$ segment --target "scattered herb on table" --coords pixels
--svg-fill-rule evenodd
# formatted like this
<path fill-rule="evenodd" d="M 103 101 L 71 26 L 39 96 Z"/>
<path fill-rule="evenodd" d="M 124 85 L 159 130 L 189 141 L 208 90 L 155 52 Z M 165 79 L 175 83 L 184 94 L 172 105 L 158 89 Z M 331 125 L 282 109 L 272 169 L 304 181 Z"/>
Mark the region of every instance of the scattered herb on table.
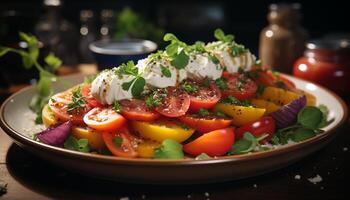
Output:
<path fill-rule="evenodd" d="M 39 73 L 39 79 L 36 88 L 37 92 L 32 98 L 29 105 L 30 109 L 34 111 L 37 115 L 35 122 L 38 123 L 42 123 L 42 118 L 41 113 L 43 108 L 47 103 L 50 97 L 53 93 L 53 90 L 51 86 L 52 82 L 57 80 L 57 78 L 54 73 L 63 62 L 52 53 L 50 53 L 44 58 L 45 64 L 43 67 L 38 60 L 40 52 L 39 49 L 39 42 L 36 37 L 22 32 L 19 33 L 21 41 L 26 43 L 29 47 L 25 50 L 17 49 L 8 47 L 4 47 L 0 46 L 0 57 L 10 52 L 15 53 L 21 56 L 23 65 L 25 69 L 30 69 L 33 67 L 35 67 Z"/>

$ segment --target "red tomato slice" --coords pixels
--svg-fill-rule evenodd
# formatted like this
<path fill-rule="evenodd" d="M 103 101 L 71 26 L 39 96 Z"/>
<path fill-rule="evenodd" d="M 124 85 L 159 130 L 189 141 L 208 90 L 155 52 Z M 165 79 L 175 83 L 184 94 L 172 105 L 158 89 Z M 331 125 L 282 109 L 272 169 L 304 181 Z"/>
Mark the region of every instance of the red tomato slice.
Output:
<path fill-rule="evenodd" d="M 84 114 L 90 110 L 90 107 L 87 106 L 82 109 L 80 109 L 70 112 L 68 112 L 68 106 L 72 101 L 72 89 L 65 91 L 57 94 L 52 97 L 51 98 L 48 103 L 48 104 L 50 108 L 53 112 L 56 117 L 62 121 L 66 121 L 71 120 L 73 124 L 79 125 L 80 124 L 84 124 L 83 119 Z"/>
<path fill-rule="evenodd" d="M 257 83 L 267 87 L 269 86 L 278 87 L 282 87 L 289 90 L 293 90 L 296 88 L 295 84 L 284 76 L 283 75 L 279 75 L 277 76 L 273 74 L 271 70 L 263 71 L 258 69 L 254 72 L 257 73 L 257 77 L 253 79 L 257 82 Z M 282 82 L 282 86 L 281 84 Z"/>
<path fill-rule="evenodd" d="M 133 158 L 137 157 L 137 153 L 135 149 L 135 146 L 137 146 L 136 138 L 131 135 L 129 131 L 126 127 L 122 127 L 118 130 L 113 132 L 102 132 L 102 137 L 107 147 L 114 156 L 120 157 Z M 115 138 L 117 138 L 120 137 L 122 141 L 120 146 L 116 146 L 119 145 L 115 142 Z"/>
<path fill-rule="evenodd" d="M 101 103 L 95 98 L 91 95 L 91 84 L 86 84 L 82 89 L 81 93 L 84 98 L 88 104 L 92 107 L 103 107 L 103 104 Z"/>
<path fill-rule="evenodd" d="M 199 117 L 192 115 L 187 115 L 179 117 L 179 120 L 191 127 L 202 133 L 206 133 L 212 131 L 220 129 L 225 128 L 231 125 L 232 121 L 232 120 L 221 118 L 215 116 Z"/>
<path fill-rule="evenodd" d="M 233 74 L 226 78 L 226 82 L 228 89 L 222 91 L 223 96 L 233 96 L 239 100 L 243 100 L 248 99 L 254 97 L 257 87 L 256 83 L 252 80 L 246 77 L 242 74 L 241 74 L 235 73 L 237 74 Z"/>
<path fill-rule="evenodd" d="M 157 97 L 156 95 L 156 98 L 162 98 L 162 101 L 161 105 L 156 107 L 156 111 L 163 115 L 167 117 L 178 117 L 184 115 L 188 111 L 190 104 L 190 97 L 187 93 L 182 90 L 178 89 L 175 87 L 168 87 L 166 97 Z"/>
<path fill-rule="evenodd" d="M 221 97 L 221 93 L 218 87 L 213 83 L 211 83 L 209 87 L 201 86 L 200 85 L 198 91 L 195 92 L 190 94 L 190 110 L 194 112 L 197 112 L 200 108 L 209 109 L 215 106 L 218 101 L 219 101 Z"/>
<path fill-rule="evenodd" d="M 183 150 L 187 153 L 193 156 L 196 156 L 202 153 L 205 153 L 210 156 L 221 156 L 227 153 L 231 148 L 234 143 L 234 129 L 232 128 L 224 128 L 226 129 L 221 129 L 210 132 L 203 135 L 199 137 L 193 141 L 183 146 Z"/>
<path fill-rule="evenodd" d="M 109 108 L 102 108 L 96 107 L 91 110 L 85 115 L 83 119 L 86 124 L 91 128 L 101 131 L 111 131 L 116 130 L 123 126 L 125 124 L 126 120 L 123 116 L 114 111 L 113 109 Z"/>
<path fill-rule="evenodd" d="M 120 103 L 122 107 L 121 110 L 121 114 L 126 118 L 130 120 L 145 121 L 153 121 L 161 116 L 156 112 L 149 110 L 146 105 L 145 101 L 137 99 L 132 99 L 130 100 L 121 100 Z"/>
<path fill-rule="evenodd" d="M 268 116 L 266 116 L 256 121 L 245 125 L 236 129 L 235 133 L 236 139 L 238 139 L 242 138 L 245 132 L 249 132 L 253 135 L 257 137 L 261 136 L 264 134 L 268 134 L 268 137 L 261 141 L 260 143 L 265 143 L 270 140 L 275 132 L 276 128 L 274 119 L 272 117 Z"/>

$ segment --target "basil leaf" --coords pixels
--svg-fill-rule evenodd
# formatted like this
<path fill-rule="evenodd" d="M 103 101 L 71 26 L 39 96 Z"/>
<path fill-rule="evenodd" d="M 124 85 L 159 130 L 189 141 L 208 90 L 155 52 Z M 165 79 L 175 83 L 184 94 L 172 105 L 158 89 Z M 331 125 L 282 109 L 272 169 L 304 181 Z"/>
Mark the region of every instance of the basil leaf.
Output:
<path fill-rule="evenodd" d="M 317 129 L 321 123 L 323 119 L 323 113 L 316 107 L 310 106 L 306 106 L 300 111 L 299 112 L 297 118 L 298 123 L 302 125 L 307 128 L 313 129 Z"/>
<path fill-rule="evenodd" d="M 79 147 L 77 139 L 72 136 L 69 136 L 64 143 L 64 148 L 71 150 L 77 150 Z"/>
<path fill-rule="evenodd" d="M 175 56 L 177 54 L 179 46 L 178 43 L 171 43 L 173 44 L 169 44 L 166 48 L 166 53 L 171 57 Z"/>
<path fill-rule="evenodd" d="M 159 148 L 155 149 L 154 156 L 155 158 L 162 159 L 182 159 L 184 158 L 184 154 L 182 150 L 182 145 L 176 141 L 171 139 L 168 139 L 164 140 Z"/>
<path fill-rule="evenodd" d="M 315 131 L 311 129 L 305 128 L 297 128 L 299 129 L 295 130 L 293 134 L 291 134 L 291 139 L 295 142 L 300 142 L 313 137 L 316 135 Z"/>
<path fill-rule="evenodd" d="M 128 91 L 133 83 L 136 79 L 135 77 L 133 80 L 132 78 L 132 80 L 128 82 L 124 82 L 122 85 L 122 89 L 126 91 Z"/>
<path fill-rule="evenodd" d="M 56 70 L 60 65 L 61 67 L 62 61 L 52 53 L 51 53 L 47 56 L 46 56 L 44 60 L 48 66 L 49 65 L 52 69 Z"/>
<path fill-rule="evenodd" d="M 179 69 L 183 69 L 187 65 L 189 61 L 189 56 L 183 51 L 185 50 L 181 50 L 179 54 L 175 55 L 172 61 L 171 60 L 171 64 L 176 68 Z"/>
<path fill-rule="evenodd" d="M 160 65 L 161 70 L 162 74 L 166 77 L 171 77 L 171 73 L 169 69 L 166 67 L 162 65 Z"/>
<path fill-rule="evenodd" d="M 258 144 L 258 140 L 249 132 L 245 132 L 242 138 L 236 142 L 234 144 L 231 149 L 231 151 L 227 154 L 231 155 L 238 154 L 242 154 L 247 153 L 253 151 Z"/>
<path fill-rule="evenodd" d="M 90 152 L 89 142 L 88 139 L 79 139 L 78 142 L 78 148 L 77 150 L 81 152 Z"/>
<path fill-rule="evenodd" d="M 175 35 L 171 33 L 168 33 L 164 35 L 163 40 L 166 41 L 178 41 L 178 39 Z"/>
<path fill-rule="evenodd" d="M 146 83 L 145 79 L 142 77 L 137 77 L 132 87 L 131 92 L 134 97 L 139 97 L 143 91 L 144 89 L 144 87 Z"/>

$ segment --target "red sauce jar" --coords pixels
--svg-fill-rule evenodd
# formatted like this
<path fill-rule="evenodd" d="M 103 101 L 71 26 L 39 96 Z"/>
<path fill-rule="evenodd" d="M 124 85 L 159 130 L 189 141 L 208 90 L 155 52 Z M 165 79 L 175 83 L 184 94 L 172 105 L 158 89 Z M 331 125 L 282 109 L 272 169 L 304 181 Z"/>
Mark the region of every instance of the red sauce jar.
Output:
<path fill-rule="evenodd" d="M 350 40 L 340 39 L 336 40 L 315 40 L 310 42 L 306 45 L 306 49 L 303 57 L 299 58 L 295 63 L 293 69 L 293 74 L 294 76 L 309 80 L 320 84 L 336 92 L 341 95 L 349 94 L 350 90 Z"/>

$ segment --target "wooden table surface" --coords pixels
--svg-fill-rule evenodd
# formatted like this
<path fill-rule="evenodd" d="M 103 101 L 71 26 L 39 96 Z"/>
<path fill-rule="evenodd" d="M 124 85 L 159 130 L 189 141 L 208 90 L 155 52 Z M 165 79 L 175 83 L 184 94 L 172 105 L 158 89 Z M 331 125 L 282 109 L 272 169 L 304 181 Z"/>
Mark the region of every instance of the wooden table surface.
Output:
<path fill-rule="evenodd" d="M 350 167 L 350 122 L 348 122 L 337 131 L 337 136 L 328 146 L 308 157 L 284 169 L 256 177 L 241 180 L 222 183 L 200 185 L 172 186 L 148 185 L 140 185 L 112 182 L 73 173 L 52 164 L 25 151 L 18 146 L 0 129 L 0 184 L 7 184 L 7 193 L 0 196 L 0 199 L 111 199 L 131 200 L 138 199 L 179 199 L 218 200 L 237 199 L 241 200 L 260 199 L 318 199 L 349 199 L 348 194 L 350 187 L 348 183 L 350 176 L 349 171 Z M 316 184 L 311 183 L 308 179 L 318 175 L 322 177 L 322 181 Z"/>

